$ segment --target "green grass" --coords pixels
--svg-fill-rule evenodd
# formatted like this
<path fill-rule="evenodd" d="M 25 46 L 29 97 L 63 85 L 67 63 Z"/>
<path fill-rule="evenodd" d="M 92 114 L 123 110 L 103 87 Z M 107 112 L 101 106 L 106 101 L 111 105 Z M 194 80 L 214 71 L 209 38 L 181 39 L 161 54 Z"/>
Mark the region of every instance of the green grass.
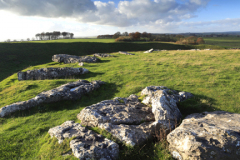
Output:
<path fill-rule="evenodd" d="M 0 107 L 19 101 L 27 100 L 35 96 L 41 92 L 54 88 L 64 83 L 75 81 L 79 78 L 89 80 L 101 80 L 107 82 L 102 87 L 88 95 L 83 96 L 80 100 L 74 101 L 66 101 L 42 105 L 25 111 L 19 111 L 4 118 L 0 118 L 0 159 L 77 159 L 71 156 L 62 157 L 61 155 L 69 151 L 69 140 L 64 141 L 60 146 L 55 139 L 51 139 L 47 131 L 52 127 L 59 125 L 68 120 L 72 120 L 79 122 L 76 115 L 85 107 L 107 99 L 111 99 L 115 97 L 126 97 L 132 94 L 140 95 L 140 91 L 147 86 L 154 85 L 159 85 L 180 91 L 185 91 L 193 93 L 195 97 L 178 105 L 179 108 L 184 117 L 189 114 L 198 112 L 219 110 L 240 113 L 240 66 L 239 62 L 240 58 L 240 51 L 220 50 L 214 50 L 210 51 L 169 51 L 155 52 L 146 54 L 142 52 L 132 52 L 137 55 L 130 56 L 113 53 L 116 57 L 104 58 L 98 63 L 85 63 L 84 68 L 90 69 L 90 73 L 71 79 L 47 80 L 34 81 L 30 80 L 26 81 L 18 81 L 16 72 L 0 82 Z M 167 149 L 165 142 L 157 142 L 149 141 L 146 145 L 134 148 L 129 148 L 121 144 L 120 159 L 172 159 Z M 49 51 L 44 53 L 46 50 L 42 49 L 42 54 L 32 55 L 27 51 L 22 58 L 20 52 L 15 61 L 21 60 L 22 63 L 29 62 L 34 59 L 32 66 L 24 70 L 48 67 L 78 67 L 78 64 L 59 64 L 55 62 L 50 62 L 52 57 L 47 54 L 48 52 L 58 50 L 59 45 L 53 43 L 44 45 Z M 22 70 L 24 65 L 19 68 L 11 64 L 12 60 L 4 62 L 0 61 L 5 64 L 6 71 L 10 67 L 12 72 L 17 69 Z M 35 44 L 29 44 L 14 44 L 19 48 L 25 45 L 29 48 L 34 48 Z M 49 62 L 41 65 L 35 65 L 42 62 Z M 29 54 L 30 60 L 25 56 Z M 13 55 L 18 55 L 13 52 Z M 10 46 L 13 44 L 6 44 Z"/>
<path fill-rule="evenodd" d="M 89 40 L 93 42 L 79 42 L 67 43 L 73 41 L 70 39 L 65 40 L 56 40 L 60 43 L 31 43 L 27 42 L 21 43 L 0 43 L 0 58 L 1 56 L 0 63 L 0 81 L 18 71 L 31 66 L 47 63 L 51 62 L 51 57 L 56 54 L 64 54 L 77 55 L 81 56 L 84 55 L 88 55 L 96 53 L 108 53 L 122 51 L 141 51 L 148 50 L 152 48 L 157 49 L 165 49 L 169 50 L 178 49 L 187 49 L 191 48 L 190 46 L 178 45 L 173 44 L 169 43 L 151 42 L 147 43 L 140 42 L 126 43 L 121 43 L 109 42 L 114 39 L 73 39 L 73 40 L 85 41 Z M 51 42 L 50 40 L 46 42 Z"/>
<path fill-rule="evenodd" d="M 225 48 L 240 48 L 240 37 L 235 37 L 231 36 L 229 37 L 214 37 L 204 38 L 205 41 L 207 45 L 214 45 L 219 46 Z"/>

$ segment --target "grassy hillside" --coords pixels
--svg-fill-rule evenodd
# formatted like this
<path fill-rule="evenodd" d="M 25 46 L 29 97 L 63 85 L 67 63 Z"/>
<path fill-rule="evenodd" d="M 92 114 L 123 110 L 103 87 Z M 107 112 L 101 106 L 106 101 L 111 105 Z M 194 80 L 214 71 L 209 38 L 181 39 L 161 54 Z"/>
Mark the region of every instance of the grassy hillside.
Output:
<path fill-rule="evenodd" d="M 0 58 L 1 56 L 0 63 L 0 81 L 18 71 L 30 66 L 42 64 L 52 62 L 51 57 L 55 54 L 66 54 L 79 55 L 79 56 L 92 54 L 97 53 L 108 53 L 122 51 L 141 51 L 148 50 L 152 48 L 157 49 L 165 49 L 169 50 L 180 49 L 187 49 L 191 48 L 190 46 L 178 45 L 167 43 L 150 42 L 148 43 L 144 42 L 144 43 L 140 42 L 134 43 L 112 43 L 112 39 L 75 39 L 71 40 L 56 40 L 60 43 L 49 43 L 55 41 L 36 41 L 39 43 L 0 43 Z M 79 42 L 67 43 L 72 41 L 77 41 Z M 87 40 L 92 42 L 81 42 Z M 41 43 L 46 42 L 48 43 Z"/>
<path fill-rule="evenodd" d="M 214 37 L 204 38 L 205 42 L 207 43 L 205 44 L 211 45 L 215 45 L 220 46 L 226 48 L 240 48 L 240 37 L 235 37 L 229 36 L 231 37 Z"/>
<path fill-rule="evenodd" d="M 111 53 L 117 57 L 102 58 L 100 63 L 86 64 L 83 66 L 91 71 L 91 73 L 72 79 L 46 80 L 34 81 L 18 81 L 16 73 L 0 82 L 0 107 L 19 101 L 30 99 L 39 93 L 43 91 L 51 89 L 68 82 L 75 81 L 80 78 L 88 80 L 101 80 L 108 83 L 90 94 L 83 97 L 77 101 L 67 101 L 43 105 L 24 111 L 20 111 L 5 118 L 0 118 L 0 159 L 77 159 L 72 156 L 63 157 L 60 155 L 69 151 L 69 141 L 65 140 L 63 144 L 59 145 L 56 139 L 51 139 L 47 132 L 50 128 L 61 124 L 67 120 L 74 120 L 78 122 L 76 115 L 85 107 L 103 100 L 110 99 L 117 97 L 125 97 L 131 94 L 136 94 L 140 95 L 140 91 L 147 86 L 154 85 L 162 85 L 174 90 L 185 91 L 193 93 L 195 97 L 182 103 L 178 106 L 181 112 L 185 116 L 192 113 L 207 111 L 222 110 L 231 112 L 240 113 L 240 84 L 238 83 L 240 79 L 240 51 L 216 50 L 211 51 L 169 51 L 155 52 L 146 54 L 142 52 L 132 52 L 137 55 L 130 56 Z M 172 159 L 166 148 L 167 143 L 149 141 L 147 144 L 138 148 L 127 148 L 120 144 L 121 151 L 120 156 L 120 160 L 135 159 Z M 22 63 L 25 63 L 24 59 L 29 56 L 35 59 L 34 63 L 50 62 L 45 64 L 29 67 L 24 70 L 48 67 L 78 67 L 78 64 L 59 64 L 51 61 L 51 51 L 56 52 L 62 51 L 52 47 L 60 47 L 64 50 L 63 43 L 58 43 L 62 45 L 54 44 L 43 44 L 42 54 L 31 54 L 27 56 L 27 50 L 24 57 L 17 56 L 16 62 L 21 57 Z M 21 44 L 18 47 L 25 45 L 33 50 L 35 45 Z M 128 50 L 131 46 L 127 45 L 120 50 Z M 6 69 L 13 64 L 5 63 Z M 105 50 L 103 46 L 99 45 L 99 49 Z M 12 71 L 16 70 L 16 66 L 12 66 Z M 72 52 L 83 53 L 78 51 L 73 49 Z M 130 45 L 138 47 L 138 43 Z M 13 44 L 3 44 L 11 46 Z M 32 60 L 28 58 L 28 63 Z M 112 45 L 114 51 L 116 48 Z"/>

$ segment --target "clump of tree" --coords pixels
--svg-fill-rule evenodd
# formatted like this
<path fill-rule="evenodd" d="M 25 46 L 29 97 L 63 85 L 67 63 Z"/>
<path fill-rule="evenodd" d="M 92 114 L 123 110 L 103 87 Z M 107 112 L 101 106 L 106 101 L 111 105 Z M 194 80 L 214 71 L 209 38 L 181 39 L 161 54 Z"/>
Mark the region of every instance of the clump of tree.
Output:
<path fill-rule="evenodd" d="M 59 31 L 54 31 L 52 32 L 44 32 L 36 34 L 35 36 L 37 40 L 53 40 L 61 38 L 64 39 L 72 39 L 74 35 L 73 33 L 66 32 L 62 32 L 62 33 Z"/>
<path fill-rule="evenodd" d="M 109 39 L 113 37 L 113 35 L 98 35 L 97 38 L 100 39 Z"/>
<path fill-rule="evenodd" d="M 178 44 L 190 45 L 205 44 L 205 42 L 203 38 L 202 37 L 190 36 L 186 38 L 179 38 L 181 39 L 176 42 Z"/>
<path fill-rule="evenodd" d="M 117 38 L 115 40 L 116 42 L 121 41 L 127 42 L 134 41 L 145 41 L 150 39 L 151 38 L 151 34 L 146 32 L 141 33 L 139 32 L 133 32 L 128 34 L 128 32 L 125 32 L 123 33 L 119 36 L 119 33 L 118 32 L 114 34 L 118 35 L 115 37 L 119 37 Z"/>
<path fill-rule="evenodd" d="M 178 37 L 175 36 L 177 35 L 169 34 L 159 34 L 155 35 L 152 35 L 150 40 L 152 41 L 156 41 L 169 42 L 176 42 L 176 41 Z"/>

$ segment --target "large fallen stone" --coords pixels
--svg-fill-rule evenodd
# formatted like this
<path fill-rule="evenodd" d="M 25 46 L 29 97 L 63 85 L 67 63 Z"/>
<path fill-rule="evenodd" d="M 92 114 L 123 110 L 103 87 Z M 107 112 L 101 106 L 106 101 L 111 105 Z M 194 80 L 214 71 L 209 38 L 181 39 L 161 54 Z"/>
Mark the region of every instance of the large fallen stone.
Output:
<path fill-rule="evenodd" d="M 202 113 L 192 114 L 188 116 L 184 119 L 179 127 L 174 130 L 167 136 L 167 140 L 170 144 L 169 149 L 172 154 L 174 158 L 181 160 L 202 160 L 206 159 L 225 160 L 240 160 L 240 114 L 226 112 L 224 111 L 217 111 L 213 112 L 206 112 Z"/>
<path fill-rule="evenodd" d="M 62 124 L 62 125 L 54 127 L 49 129 L 48 133 L 49 133 L 51 137 L 55 137 L 57 138 L 59 143 L 63 143 L 62 142 L 64 139 L 69 138 L 67 139 L 74 137 L 74 139 L 70 141 L 70 148 L 72 149 L 74 156 L 82 160 L 88 159 L 99 160 L 115 160 L 118 158 L 119 150 L 119 145 L 114 142 L 90 130 L 89 130 L 78 123 L 74 123 L 74 121 L 67 121 Z"/>
<path fill-rule="evenodd" d="M 106 100 L 101 102 L 84 108 L 77 116 L 80 121 L 81 119 L 81 124 L 88 126 L 95 127 L 96 127 L 101 123 L 109 123 L 118 125 L 119 124 L 141 124 L 141 122 L 146 121 L 153 121 L 154 119 L 153 115 L 150 108 L 140 103 L 135 95 L 132 95 L 128 98 L 120 98 L 118 97 L 113 100 Z"/>
<path fill-rule="evenodd" d="M 79 56 L 64 54 L 56 54 L 58 55 L 54 55 L 53 54 L 52 59 L 54 62 L 58 62 L 60 63 L 62 62 L 66 64 L 67 63 L 79 63 L 81 62 L 94 63 L 98 61 L 99 61 L 99 59 L 95 57 L 85 56 Z"/>
<path fill-rule="evenodd" d="M 93 56 L 104 58 L 105 57 L 114 57 L 114 56 L 109 54 L 103 53 L 95 53 Z"/>
<path fill-rule="evenodd" d="M 141 94 L 146 96 L 143 100 L 142 102 L 147 105 L 151 105 L 152 107 L 152 113 L 154 113 L 155 119 L 155 121 L 159 124 L 156 124 L 158 129 L 159 128 L 163 128 L 165 130 L 170 130 L 175 128 L 177 124 L 180 120 L 182 116 L 181 113 L 178 108 L 177 105 L 178 102 L 183 101 L 194 96 L 190 93 L 186 92 L 178 92 L 174 90 L 171 90 L 166 87 L 162 86 L 149 86 L 142 90 Z"/>
<path fill-rule="evenodd" d="M 136 95 L 132 95 L 127 98 L 122 98 L 118 97 L 112 100 L 106 100 L 96 104 L 94 104 L 83 109 L 76 117 L 81 120 L 81 124 L 87 126 L 98 127 L 106 130 L 112 134 L 115 137 L 121 141 L 131 146 L 138 145 L 147 140 L 151 138 L 152 126 L 154 126 L 150 124 L 154 123 L 154 116 L 151 111 L 151 108 L 147 107 L 147 106 L 140 103 Z M 149 123 L 142 123 L 147 122 Z"/>
<path fill-rule="evenodd" d="M 49 79 L 64 78 L 71 77 L 87 73 L 90 72 L 87 69 L 83 68 L 74 68 L 67 67 L 63 68 L 44 68 L 32 70 L 29 70 L 25 72 L 18 72 L 18 80 L 40 80 Z"/>
<path fill-rule="evenodd" d="M 91 82 L 91 83 L 85 80 L 79 80 L 79 81 L 68 83 L 54 89 L 44 92 L 41 93 L 35 97 L 29 100 L 15 103 L 8 105 L 4 107 L 0 108 L 0 117 L 3 117 L 9 114 L 19 110 L 24 110 L 45 103 L 55 102 L 63 100 L 73 100 L 80 99 L 83 95 L 95 90 L 100 87 L 100 85 L 104 84 L 104 82 L 100 81 L 95 81 Z"/>
<path fill-rule="evenodd" d="M 136 55 L 134 54 L 122 51 L 119 51 L 120 54 L 131 55 Z"/>

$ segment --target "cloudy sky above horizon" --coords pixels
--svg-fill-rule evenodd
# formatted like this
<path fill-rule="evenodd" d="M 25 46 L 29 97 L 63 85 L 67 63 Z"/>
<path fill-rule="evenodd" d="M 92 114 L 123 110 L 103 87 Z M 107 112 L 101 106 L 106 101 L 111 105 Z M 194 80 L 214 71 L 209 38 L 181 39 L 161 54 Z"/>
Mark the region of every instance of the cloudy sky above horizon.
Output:
<path fill-rule="evenodd" d="M 0 41 L 3 41 L 7 39 L 24 39 L 34 37 L 36 33 L 58 31 L 65 31 L 74 33 L 75 37 L 97 36 L 103 34 L 113 34 L 118 31 L 123 32 L 136 32 L 165 33 L 205 32 L 239 31 L 240 31 L 240 13 L 239 8 L 240 4 L 240 0 L 153 0 L 74 0 L 0 0 L 0 18 L 1 22 L 0 29 Z"/>

